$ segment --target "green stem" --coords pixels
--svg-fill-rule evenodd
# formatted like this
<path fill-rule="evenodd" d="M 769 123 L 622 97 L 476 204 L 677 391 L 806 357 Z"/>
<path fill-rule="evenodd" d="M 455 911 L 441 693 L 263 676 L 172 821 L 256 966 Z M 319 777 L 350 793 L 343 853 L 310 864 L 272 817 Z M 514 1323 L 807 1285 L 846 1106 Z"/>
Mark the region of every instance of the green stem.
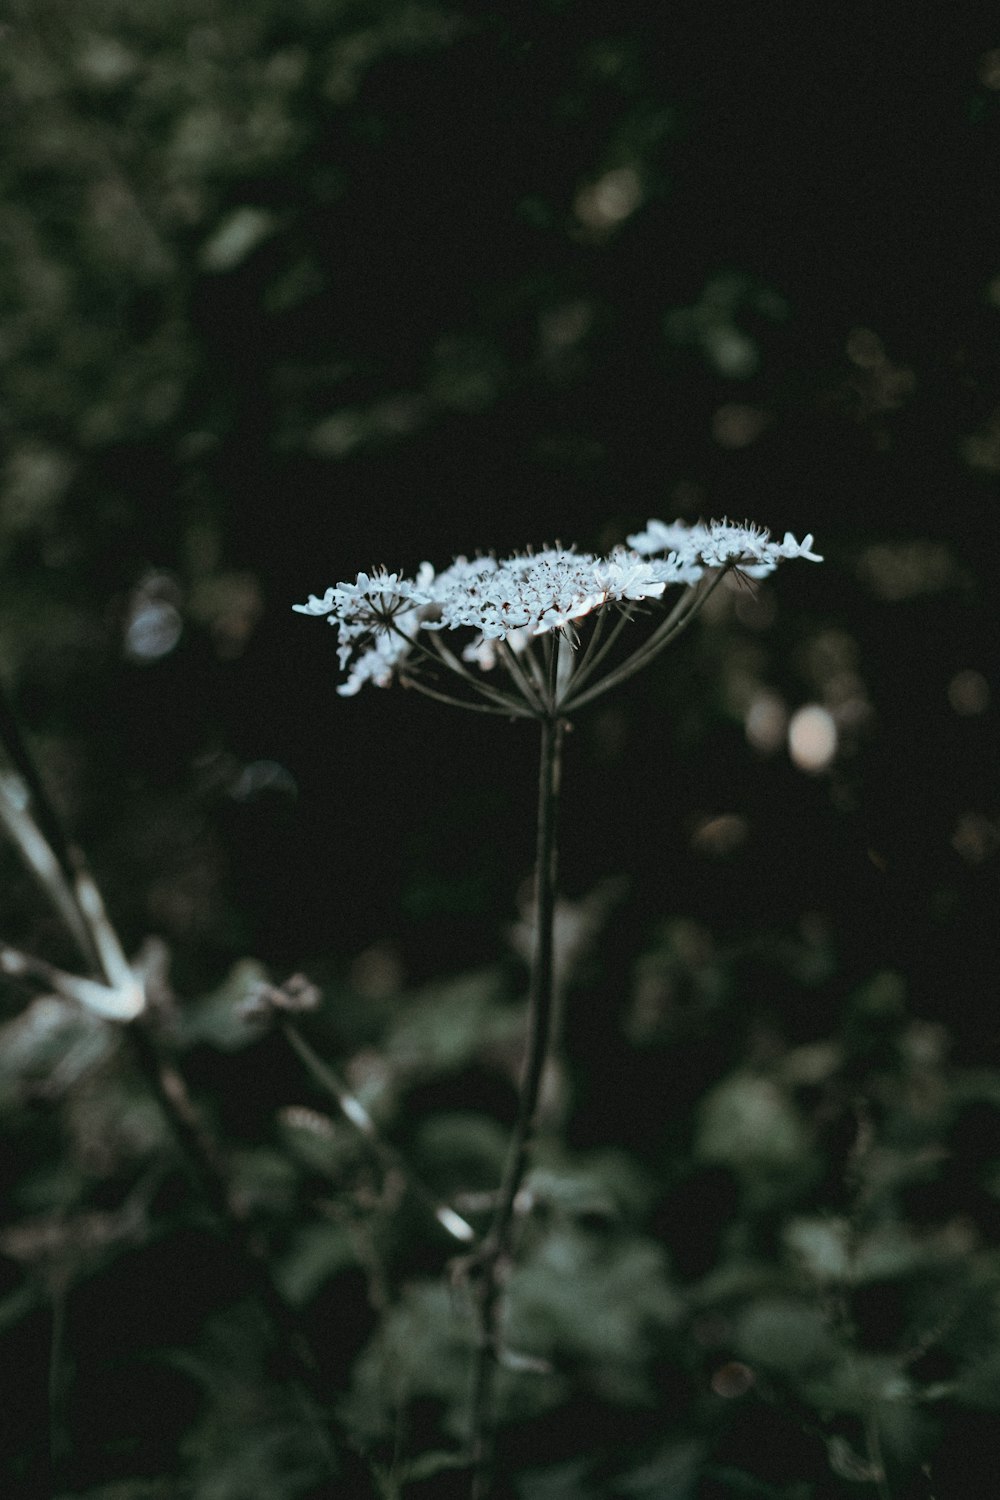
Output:
<path fill-rule="evenodd" d="M 473 1469 L 472 1500 L 483 1500 L 489 1488 L 493 1446 L 495 1378 L 500 1356 L 500 1301 L 502 1267 L 509 1256 L 515 1203 L 525 1175 L 551 1032 L 553 996 L 553 929 L 557 866 L 557 824 L 563 728 L 560 718 L 543 717 L 539 774 L 534 906 L 535 943 L 530 984 L 527 1049 L 520 1091 L 518 1114 L 490 1229 L 474 1258 L 474 1287 L 478 1339 L 473 1375 L 470 1429 L 470 1457 Z M 553 671 L 558 656 L 552 651 L 550 665 Z"/>

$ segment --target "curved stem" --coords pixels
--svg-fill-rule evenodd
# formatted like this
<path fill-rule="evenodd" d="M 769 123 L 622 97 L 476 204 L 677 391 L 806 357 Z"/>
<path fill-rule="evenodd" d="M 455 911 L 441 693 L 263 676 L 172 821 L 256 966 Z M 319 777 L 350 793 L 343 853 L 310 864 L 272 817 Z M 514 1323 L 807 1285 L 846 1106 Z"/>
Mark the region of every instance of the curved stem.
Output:
<path fill-rule="evenodd" d="M 431 644 L 430 648 L 424 648 L 422 642 L 417 642 L 418 648 L 426 651 L 431 660 L 436 659 L 467 684 L 470 688 L 490 701 L 508 703 L 512 701 L 503 690 L 494 687 L 466 668 L 462 662 L 445 644 L 438 632 L 428 632 Z"/>
<path fill-rule="evenodd" d="M 477 703 L 444 693 L 428 685 L 412 674 L 401 674 L 400 681 L 404 687 L 409 687 L 429 698 L 447 705 L 509 719 L 515 717 L 535 717 L 513 701 L 506 707 L 500 707 L 487 702 Z"/>
<path fill-rule="evenodd" d="M 476 1256 L 474 1289 L 478 1338 L 474 1369 L 470 1427 L 470 1456 L 473 1469 L 473 1500 L 483 1500 L 489 1485 L 493 1440 L 493 1396 L 500 1351 L 501 1272 L 509 1253 L 515 1203 L 525 1174 L 551 1032 L 553 993 L 553 927 L 557 866 L 557 824 L 563 725 L 555 716 L 541 719 L 542 733 L 539 774 L 534 906 L 535 943 L 530 984 L 527 1049 L 520 1091 L 518 1113 L 491 1226 Z"/>

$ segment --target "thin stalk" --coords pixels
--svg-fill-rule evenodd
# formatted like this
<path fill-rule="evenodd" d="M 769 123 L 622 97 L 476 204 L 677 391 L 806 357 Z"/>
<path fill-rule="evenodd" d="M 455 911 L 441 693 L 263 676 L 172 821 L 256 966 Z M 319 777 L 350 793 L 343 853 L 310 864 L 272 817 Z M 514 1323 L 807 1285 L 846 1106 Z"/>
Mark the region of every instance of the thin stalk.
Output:
<path fill-rule="evenodd" d="M 725 567 L 717 573 L 708 584 L 697 592 L 684 613 L 678 617 L 675 612 L 657 630 L 646 643 L 621 665 L 589 689 L 579 694 L 572 693 L 563 706 L 565 711 L 574 711 L 604 694 L 640 671 L 654 659 L 663 648 L 683 632 L 702 609 L 729 569 Z"/>
<path fill-rule="evenodd" d="M 97 964 L 97 955 L 93 947 L 87 925 L 80 911 L 74 895 L 71 873 L 42 831 L 44 824 L 41 805 L 19 772 L 0 772 L 0 822 L 18 848 L 25 863 L 49 897 L 88 963 Z"/>
<path fill-rule="evenodd" d="M 384 1166 L 398 1171 L 415 1195 L 431 1212 L 444 1229 L 457 1240 L 468 1245 L 475 1239 L 475 1232 L 470 1224 L 452 1208 L 439 1200 L 413 1170 L 403 1156 L 382 1137 L 366 1108 L 346 1087 L 335 1072 L 314 1050 L 293 1022 L 285 1021 L 281 1027 L 282 1033 L 309 1072 L 334 1099 L 347 1121 L 363 1136 L 372 1152 Z"/>
<path fill-rule="evenodd" d="M 491 1226 L 474 1258 L 473 1279 L 477 1332 L 470 1419 L 470 1459 L 473 1470 L 472 1500 L 483 1500 L 489 1488 L 494 1432 L 493 1397 L 500 1352 L 501 1267 L 509 1255 L 515 1202 L 524 1178 L 539 1099 L 540 1087 L 550 1041 L 553 998 L 553 927 L 557 866 L 557 824 L 563 725 L 555 715 L 541 720 L 542 733 L 539 773 L 534 905 L 535 944 L 530 984 L 527 1046 L 516 1121 Z M 550 683 L 553 689 L 558 657 L 552 650 L 549 663 Z"/>
<path fill-rule="evenodd" d="M 225 1167 L 175 1062 L 165 1054 L 147 999 L 145 979 L 131 967 L 81 852 L 69 844 L 5 699 L 0 706 L 0 736 L 31 793 L 31 806 L 24 804 L 22 821 L 32 832 L 26 842 L 10 827 L 28 864 L 43 850 L 51 877 L 46 883 L 56 908 L 62 913 L 99 978 L 76 976 L 0 942 L 0 972 L 47 983 L 58 993 L 120 1027 L 133 1058 L 160 1107 L 202 1195 L 248 1265 L 260 1301 L 282 1344 L 286 1370 L 302 1397 L 303 1413 L 332 1469 L 333 1451 L 325 1422 L 319 1415 L 326 1403 L 326 1392 L 319 1386 L 317 1365 L 292 1309 L 283 1300 L 273 1280 L 264 1250 L 230 1192 Z"/>
<path fill-rule="evenodd" d="M 557 716 L 557 695 L 559 670 L 561 631 L 548 631 L 544 637 L 546 684 L 546 706 L 550 715 Z"/>
<path fill-rule="evenodd" d="M 527 663 L 531 678 L 539 694 L 544 694 L 545 688 L 545 677 L 534 648 L 534 642 L 532 640 L 523 654 Z"/>
<path fill-rule="evenodd" d="M 487 684 L 466 669 L 460 660 L 440 640 L 436 632 L 428 632 L 433 650 L 416 637 L 407 636 L 391 619 L 388 623 L 394 632 L 406 640 L 412 648 L 436 666 L 442 664 L 482 698 L 491 703 L 507 708 L 518 702 L 501 691 Z M 469 706 L 463 702 L 461 706 Z"/>
<path fill-rule="evenodd" d="M 48 846 L 42 862 L 49 870 L 53 861 L 61 877 L 62 890 L 57 891 L 53 882 L 45 881 L 56 904 L 88 959 L 93 957 L 87 946 L 87 935 L 83 926 L 64 909 L 64 903 L 73 906 L 72 887 L 77 866 L 74 852 L 66 838 L 60 821 L 49 799 L 3 684 L 0 679 L 0 739 L 24 786 L 25 796 L 19 798 L 16 784 L 9 783 L 3 801 L 13 801 L 16 812 L 19 803 L 29 818 L 33 817 L 41 836 L 41 843 Z M 30 851 L 20 839 L 18 828 L 8 828 L 19 843 L 28 862 L 44 880 L 42 869 L 37 866 Z"/>
<path fill-rule="evenodd" d="M 508 718 L 515 717 L 536 717 L 522 707 L 512 702 L 507 706 L 502 708 L 489 703 L 476 703 L 453 696 L 431 687 L 413 675 L 401 675 L 400 680 L 404 686 L 412 688 L 423 695 L 447 705 L 481 713 Z"/>
<path fill-rule="evenodd" d="M 594 672 L 612 649 L 626 626 L 635 616 L 635 607 L 629 604 L 618 616 L 606 640 L 597 649 L 607 614 L 606 610 L 597 614 L 592 634 L 571 679 L 570 686 L 571 690 L 581 687 Z"/>
<path fill-rule="evenodd" d="M 70 1447 L 67 1428 L 67 1369 L 64 1357 L 67 1289 L 64 1278 L 59 1275 L 50 1288 L 51 1308 L 51 1324 L 47 1389 L 48 1407 L 49 1469 L 53 1496 L 60 1491 L 63 1466 Z"/>
<path fill-rule="evenodd" d="M 889 1485 L 885 1465 L 877 1412 L 869 1406 L 866 1411 L 864 1426 L 865 1440 L 869 1465 L 872 1471 L 874 1484 L 879 1500 L 892 1500 L 892 1494 Z"/>
<path fill-rule="evenodd" d="M 594 615 L 593 624 L 587 642 L 577 660 L 577 670 L 582 671 L 588 670 L 588 663 L 596 651 L 606 628 L 610 612 L 606 609 L 598 609 Z"/>
<path fill-rule="evenodd" d="M 17 773 L 0 774 L 0 818 L 24 860 L 42 884 L 86 960 L 113 991 L 120 992 L 122 1006 L 117 1019 L 130 1019 L 143 1008 L 143 997 L 136 992 L 135 981 L 116 933 L 107 917 L 101 897 L 80 850 L 70 842 L 33 759 L 6 694 L 0 682 L 0 740 Z"/>
<path fill-rule="evenodd" d="M 538 689 L 521 665 L 513 648 L 506 638 L 501 637 L 499 643 L 501 653 L 508 672 L 524 698 L 535 714 L 544 713 L 546 706 Z"/>

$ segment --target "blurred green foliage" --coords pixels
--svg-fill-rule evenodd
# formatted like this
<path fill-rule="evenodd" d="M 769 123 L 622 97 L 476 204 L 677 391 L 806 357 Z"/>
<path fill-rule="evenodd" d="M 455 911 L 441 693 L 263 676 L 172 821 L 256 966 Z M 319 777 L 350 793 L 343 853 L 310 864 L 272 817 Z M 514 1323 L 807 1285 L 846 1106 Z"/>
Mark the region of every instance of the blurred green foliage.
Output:
<path fill-rule="evenodd" d="M 517 1262 L 505 1291 L 500 1412 L 501 1467 L 518 1493 L 604 1495 L 725 1493 L 828 1494 L 873 1480 L 884 1462 L 891 1494 L 918 1494 L 922 1467 L 980 1411 L 1000 1407 L 996 1370 L 1000 1071 L 950 1063 L 944 1030 L 910 1018 L 897 993 L 886 1023 L 884 974 L 854 990 L 835 1033 L 749 1059 L 732 1042 L 743 953 L 716 951 L 698 983 L 719 996 L 709 1028 L 731 1059 L 718 1078 L 708 1058 L 690 1081 L 694 1107 L 678 1122 L 669 1096 L 644 1112 L 647 1150 L 542 1151 L 520 1199 Z M 295 1496 L 338 1491 L 325 1447 L 326 1418 L 309 1392 L 275 1371 L 273 1336 L 238 1259 L 210 1226 L 154 1109 L 106 1023 L 77 1023 L 72 1041 L 55 1000 L 38 999 L 6 1027 L 4 1121 L 11 1153 L 10 1220 L 0 1234 L 8 1287 L 0 1309 L 11 1359 L 34 1344 L 36 1376 L 22 1364 L 17 1397 L 31 1431 L 45 1432 L 47 1403 L 65 1446 L 65 1493 L 105 1496 L 111 1475 L 136 1476 L 135 1495 L 167 1463 L 165 1494 Z M 231 1188 L 273 1264 L 276 1285 L 309 1334 L 334 1414 L 334 1452 L 361 1452 L 369 1482 L 399 1493 L 461 1479 L 472 1332 L 466 1289 L 446 1273 L 455 1250 L 396 1167 L 385 1165 L 312 1082 L 275 1053 L 276 1038 L 239 1015 L 250 968 L 242 966 L 219 993 L 179 1014 L 169 1033 L 224 1149 Z M 458 1210 L 476 1219 L 499 1172 L 517 1062 L 516 1029 L 496 1030 L 497 1007 L 519 1011 L 501 976 L 475 974 L 432 991 L 387 997 L 372 1045 L 342 1064 L 377 1116 L 381 1130 Z M 152 1449 L 137 1411 L 180 1381 L 174 1447 Z M 328 1055 L 344 1050 L 338 1019 L 356 1000 L 332 987 L 310 1031 Z M 236 1065 L 229 1090 L 269 1073 L 249 1127 L 232 1118 L 216 1070 Z M 463 990 L 475 1016 L 477 994 L 494 993 L 474 1037 L 437 1028 Z M 686 962 L 670 946 L 636 954 L 623 979 L 637 989 L 657 965 L 680 975 Z M 19 1441 L 6 1454 L 11 1483 L 29 1493 L 40 1447 Z M 777 1463 L 769 1428 L 779 1416 L 795 1439 Z M 125 1369 L 134 1402 L 105 1401 Z M 594 997 L 577 970 L 572 1003 L 585 1007 Z M 66 1392 L 55 1400 L 44 1374 L 49 1357 Z M 486 1105 L 480 1077 L 492 1078 L 500 1117 Z M 624 1087 L 622 1127 L 637 1102 Z M 40 1333 L 60 1307 L 60 1333 Z"/>

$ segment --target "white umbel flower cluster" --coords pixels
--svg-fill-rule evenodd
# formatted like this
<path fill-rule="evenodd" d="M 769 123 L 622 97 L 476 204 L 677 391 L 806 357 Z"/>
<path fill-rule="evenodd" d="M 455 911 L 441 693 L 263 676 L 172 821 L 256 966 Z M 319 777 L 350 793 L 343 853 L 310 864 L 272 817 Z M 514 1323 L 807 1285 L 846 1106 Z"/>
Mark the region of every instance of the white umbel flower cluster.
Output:
<path fill-rule="evenodd" d="M 812 549 L 814 538 L 809 533 L 800 544 L 789 531 L 780 543 L 771 540 L 769 531 L 748 522 L 737 524 L 725 520 L 692 525 L 679 521 L 669 525 L 651 518 L 645 531 L 628 537 L 629 546 L 643 557 L 667 554 L 697 570 L 698 578 L 707 569 L 729 565 L 736 566 L 747 576 L 761 578 L 773 572 L 782 560 L 801 558 L 813 561 L 823 561 Z"/>
<path fill-rule="evenodd" d="M 674 581 L 672 569 L 663 560 L 647 561 L 622 549 L 606 559 L 568 549 L 550 549 L 498 561 L 481 557 L 470 563 L 462 559 L 435 579 L 429 589 L 440 614 L 436 627 L 454 629 L 464 626 L 475 628 L 486 639 L 508 639 L 513 633 L 526 630 L 534 636 L 565 627 L 604 604 L 662 596 L 668 582 Z"/>
<path fill-rule="evenodd" d="M 352 668 L 338 693 L 351 696 L 367 681 L 386 687 L 402 672 L 411 673 L 417 653 L 428 659 L 433 640 L 421 645 L 421 633 L 470 629 L 474 635 L 461 651 L 462 659 L 488 670 L 496 665 L 502 644 L 519 654 L 529 649 L 534 638 L 560 632 L 575 642 L 577 626 L 585 617 L 610 606 L 624 611 L 646 600 L 659 600 L 670 585 L 693 586 L 712 570 L 737 568 L 755 578 L 767 575 L 783 560 L 800 557 L 819 562 L 808 535 L 801 544 L 788 532 L 781 543 L 771 541 L 767 531 L 749 524 L 735 525 L 727 521 L 693 525 L 650 520 L 646 529 L 604 557 L 567 548 L 551 548 L 498 560 L 492 556 L 460 557 L 439 574 L 425 562 L 412 580 L 381 568 L 372 574 L 359 573 L 354 582 L 342 582 L 293 609 L 306 615 L 324 616 L 337 628 L 340 666 Z M 440 646 L 437 657 L 455 663 L 457 659 Z"/>

